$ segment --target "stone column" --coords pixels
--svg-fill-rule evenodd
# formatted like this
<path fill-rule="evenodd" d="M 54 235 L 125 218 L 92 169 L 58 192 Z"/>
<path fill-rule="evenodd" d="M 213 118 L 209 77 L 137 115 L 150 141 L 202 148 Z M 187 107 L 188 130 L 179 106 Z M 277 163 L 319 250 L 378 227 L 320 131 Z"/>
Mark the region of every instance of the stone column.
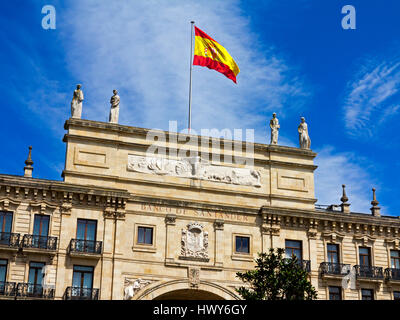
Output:
<path fill-rule="evenodd" d="M 224 231 L 224 220 L 217 219 L 214 223 L 215 233 L 215 251 L 214 258 L 215 256 L 214 265 L 218 267 L 222 267 L 223 266 L 224 244 L 223 229 Z"/>
<path fill-rule="evenodd" d="M 311 273 L 311 281 L 312 285 L 316 288 L 318 288 L 318 273 L 319 267 L 317 263 L 317 223 L 314 219 L 310 220 L 310 225 L 307 234 L 308 237 L 309 255 Z"/>
<path fill-rule="evenodd" d="M 171 240 L 177 237 L 172 233 L 173 227 L 174 225 L 175 227 L 176 219 L 176 215 L 172 214 L 168 214 L 165 219 L 166 227 L 166 231 L 165 252 L 165 262 L 173 262 L 174 260 L 173 244 Z"/>
<path fill-rule="evenodd" d="M 115 230 L 114 210 L 111 208 L 106 208 L 104 211 L 104 222 L 103 245 L 103 254 L 101 264 L 102 271 L 101 284 L 101 298 L 103 299 L 110 300 L 112 297 L 112 285 L 113 279 L 112 275 L 113 269 L 113 261 L 114 239 L 114 228 Z"/>

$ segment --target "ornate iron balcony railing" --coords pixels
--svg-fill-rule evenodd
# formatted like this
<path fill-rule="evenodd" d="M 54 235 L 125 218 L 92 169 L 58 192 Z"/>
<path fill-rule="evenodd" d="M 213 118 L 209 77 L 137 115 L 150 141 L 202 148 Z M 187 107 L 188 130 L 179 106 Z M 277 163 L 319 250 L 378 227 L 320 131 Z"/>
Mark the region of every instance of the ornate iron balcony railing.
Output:
<path fill-rule="evenodd" d="M 40 299 L 53 299 L 54 297 L 55 290 L 52 288 L 45 288 L 41 285 L 39 284 L 23 283 L 18 283 L 17 286 L 16 293 L 17 297 L 42 298 Z"/>
<path fill-rule="evenodd" d="M 0 282 L 0 296 L 15 296 L 16 292 L 16 283 L 14 282 Z"/>
<path fill-rule="evenodd" d="M 22 243 L 22 247 L 25 248 L 33 248 L 49 250 L 54 250 L 54 252 L 57 248 L 57 237 L 48 236 L 30 235 L 27 234 L 23 236 Z"/>
<path fill-rule="evenodd" d="M 385 271 L 385 278 L 388 280 L 399 280 L 400 282 L 400 269 L 392 268 L 386 268 Z"/>
<path fill-rule="evenodd" d="M 321 270 L 321 274 L 336 275 L 346 275 L 350 273 L 351 267 L 349 264 L 334 263 L 328 262 L 323 262 L 320 264 Z"/>
<path fill-rule="evenodd" d="M 98 300 L 99 290 L 99 289 L 90 288 L 76 287 L 67 287 L 67 288 L 64 294 L 64 300 Z"/>
<path fill-rule="evenodd" d="M 297 264 L 303 269 L 309 273 L 311 272 L 311 264 L 310 260 L 297 260 Z M 291 258 L 285 258 L 286 263 L 291 261 Z"/>
<path fill-rule="evenodd" d="M 69 247 L 69 252 L 72 253 L 82 253 L 101 254 L 102 252 L 102 242 L 100 241 L 83 240 L 77 239 L 71 239 Z"/>
<path fill-rule="evenodd" d="M 383 269 L 382 267 L 368 266 L 359 265 L 355 265 L 354 267 L 356 271 L 356 277 L 359 278 L 364 278 L 379 279 L 383 279 Z"/>
<path fill-rule="evenodd" d="M 0 232 L 0 246 L 5 246 L 13 248 L 18 248 L 19 246 L 20 234 L 18 233 L 8 233 Z"/>

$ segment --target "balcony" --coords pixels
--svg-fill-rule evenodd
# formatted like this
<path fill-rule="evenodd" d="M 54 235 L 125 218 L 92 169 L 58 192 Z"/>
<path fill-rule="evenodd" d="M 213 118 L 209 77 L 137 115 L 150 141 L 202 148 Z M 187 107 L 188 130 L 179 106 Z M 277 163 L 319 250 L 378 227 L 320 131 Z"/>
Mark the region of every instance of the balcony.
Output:
<path fill-rule="evenodd" d="M 57 237 L 46 236 L 32 235 L 27 234 L 23 236 L 22 243 L 22 247 L 24 250 L 31 251 L 39 251 L 41 252 L 46 251 L 50 252 L 51 251 L 56 251 L 57 247 Z"/>
<path fill-rule="evenodd" d="M 311 272 L 311 264 L 310 260 L 296 260 L 297 266 L 298 264 L 301 268 L 309 273 Z M 291 258 L 285 258 L 285 260 L 287 263 L 291 261 Z"/>
<path fill-rule="evenodd" d="M 400 281 L 400 269 L 392 268 L 386 268 L 385 271 L 385 277 L 387 281 Z"/>
<path fill-rule="evenodd" d="M 76 287 L 67 287 L 67 288 L 64 294 L 64 300 L 98 300 L 99 293 L 99 289 L 88 288 Z"/>
<path fill-rule="evenodd" d="M 382 267 L 368 266 L 359 265 L 355 265 L 354 267 L 356 271 L 356 275 L 357 279 L 362 279 L 377 280 L 381 280 L 384 278 L 383 275 L 383 269 Z"/>
<path fill-rule="evenodd" d="M 83 240 L 77 239 L 71 239 L 68 251 L 69 255 L 73 257 L 75 256 L 78 257 L 99 258 L 101 256 L 102 252 L 102 242 L 100 241 Z"/>
<path fill-rule="evenodd" d="M 17 284 L 16 295 L 18 297 L 27 298 L 32 299 L 30 298 L 43 299 L 53 299 L 54 297 L 55 290 L 52 288 L 45 288 L 41 285 L 37 284 L 25 283 L 19 283 Z"/>
<path fill-rule="evenodd" d="M 335 263 L 327 262 L 322 262 L 320 265 L 321 271 L 321 275 L 325 277 L 337 277 L 337 276 L 341 277 L 349 274 L 352 267 L 348 264 Z"/>
<path fill-rule="evenodd" d="M 0 296 L 3 297 L 14 297 L 16 293 L 16 283 L 14 282 L 0 282 Z"/>
<path fill-rule="evenodd" d="M 20 239 L 20 234 L 16 233 L 8 233 L 0 232 L 0 248 L 3 249 L 14 251 L 18 251 Z"/>

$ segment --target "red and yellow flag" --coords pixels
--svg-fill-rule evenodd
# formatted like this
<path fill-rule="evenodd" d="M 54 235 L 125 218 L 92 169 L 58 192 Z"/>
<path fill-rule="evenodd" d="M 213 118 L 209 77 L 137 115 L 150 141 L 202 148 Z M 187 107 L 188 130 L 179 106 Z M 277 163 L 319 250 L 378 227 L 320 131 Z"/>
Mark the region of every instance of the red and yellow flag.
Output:
<path fill-rule="evenodd" d="M 236 84 L 236 76 L 240 71 L 237 65 L 233 59 L 224 47 L 223 47 L 216 41 L 197 27 L 195 27 L 195 49 L 194 54 L 193 65 L 198 65 L 208 67 L 209 69 L 213 69 L 223 74 L 230 79 Z"/>

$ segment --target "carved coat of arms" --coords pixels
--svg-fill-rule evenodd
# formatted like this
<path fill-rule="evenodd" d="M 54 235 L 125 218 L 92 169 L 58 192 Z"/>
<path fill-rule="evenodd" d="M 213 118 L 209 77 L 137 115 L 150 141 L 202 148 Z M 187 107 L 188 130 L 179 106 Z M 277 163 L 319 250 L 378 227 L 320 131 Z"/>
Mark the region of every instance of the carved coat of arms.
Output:
<path fill-rule="evenodd" d="M 187 229 L 182 229 L 181 252 L 181 258 L 191 258 L 203 260 L 208 260 L 208 232 L 204 232 L 203 227 L 200 223 L 195 222 L 187 225 Z"/>

